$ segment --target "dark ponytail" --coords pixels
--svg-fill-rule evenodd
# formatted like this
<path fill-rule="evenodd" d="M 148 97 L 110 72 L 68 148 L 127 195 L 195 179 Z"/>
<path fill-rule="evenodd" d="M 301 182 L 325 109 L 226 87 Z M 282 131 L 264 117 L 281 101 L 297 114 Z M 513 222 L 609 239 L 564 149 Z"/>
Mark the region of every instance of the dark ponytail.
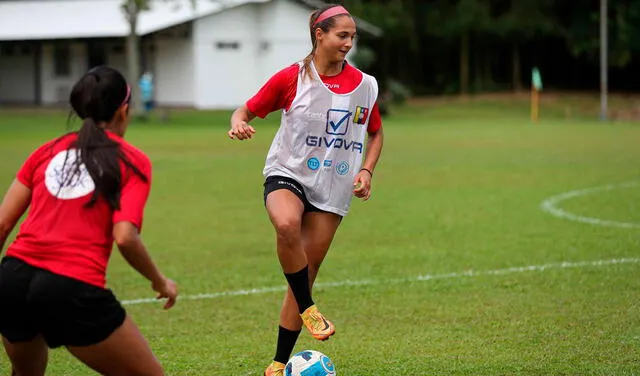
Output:
<path fill-rule="evenodd" d="M 122 180 L 120 162 L 122 162 L 144 181 L 149 180 L 140 170 L 133 165 L 122 151 L 118 142 L 110 138 L 101 126 L 113 120 L 117 111 L 130 100 L 130 89 L 124 78 L 117 70 L 103 66 L 99 66 L 86 73 L 74 86 L 70 96 L 70 103 L 73 110 L 78 117 L 84 121 L 77 135 L 77 139 L 71 144 L 71 148 L 75 148 L 77 154 L 69 175 L 64 180 L 68 182 L 72 181 L 82 174 L 83 166 L 91 177 L 95 186 L 92 196 L 87 205 L 92 206 L 101 196 L 114 211 L 120 209 L 120 192 Z"/>
<path fill-rule="evenodd" d="M 335 22 L 336 16 L 328 18 L 314 25 L 322 13 L 332 8 L 340 5 L 337 4 L 326 4 L 313 12 L 310 17 L 309 22 L 310 35 L 312 46 L 312 50 L 303 60 L 303 68 L 307 76 L 310 80 L 314 80 L 311 70 L 311 65 L 317 46 L 317 42 L 315 32 L 319 27 L 325 33 L 335 26 Z"/>

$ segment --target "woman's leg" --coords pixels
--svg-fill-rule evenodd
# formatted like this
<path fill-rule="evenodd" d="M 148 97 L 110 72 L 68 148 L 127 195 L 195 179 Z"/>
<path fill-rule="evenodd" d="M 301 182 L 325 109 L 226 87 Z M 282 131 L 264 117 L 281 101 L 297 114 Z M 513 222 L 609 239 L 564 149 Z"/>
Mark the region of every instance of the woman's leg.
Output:
<path fill-rule="evenodd" d="M 159 376 L 164 375 L 162 367 L 152 352 L 147 342 L 138 328 L 128 316 L 122 325 L 103 341 L 94 345 L 77 347 L 73 346 L 66 346 L 70 353 L 91 368 L 102 375 L 125 376 Z"/>
<path fill-rule="evenodd" d="M 341 220 L 341 217 L 335 214 L 326 212 L 310 212 L 305 214 L 302 223 L 302 239 L 303 247 L 308 263 L 309 285 L 311 289 L 316 278 L 320 267 L 327 254 Z M 299 314 L 294 297 L 290 289 L 285 295 L 281 312 L 280 321 L 281 325 L 292 330 L 300 330 L 302 326 L 302 321 Z"/>
<path fill-rule="evenodd" d="M 48 359 L 48 348 L 42 337 L 39 335 L 31 341 L 25 342 L 10 343 L 7 339 L 3 337 L 3 341 L 4 347 L 9 358 L 13 369 L 11 376 L 44 376 Z"/>
<path fill-rule="evenodd" d="M 12 366 L 12 376 L 41 376 L 45 374 L 48 358 L 48 347 L 33 320 L 33 309 L 28 302 L 29 290 L 33 280 L 35 269 L 19 259 L 5 256 L 0 264 L 0 300 L 2 304 L 0 311 L 0 330 L 4 347 Z"/>
<path fill-rule="evenodd" d="M 287 189 L 278 189 L 269 193 L 266 199 L 266 208 L 276 233 L 277 251 L 279 260 L 283 271 L 293 295 L 299 313 L 314 305 L 308 283 L 308 273 L 307 258 L 303 248 L 302 235 L 302 221 L 304 206 L 300 198 L 295 194 Z"/>
<path fill-rule="evenodd" d="M 301 230 L 302 230 L 302 218 L 304 209 L 304 205 L 297 195 L 286 189 L 279 189 L 268 194 L 266 201 L 266 208 L 273 226 L 276 233 L 277 248 L 277 252 L 280 263 L 284 273 L 294 273 L 307 266 L 307 261 L 303 250 Z"/>
<path fill-rule="evenodd" d="M 341 220 L 341 217 L 332 213 L 322 212 L 311 212 L 304 215 L 302 223 L 302 237 L 303 247 L 308 261 L 309 279 L 309 285 L 311 289 L 318 273 L 320 266 L 329 250 L 330 246 Z M 278 362 L 286 363 L 292 352 L 303 324 L 294 296 L 290 288 L 285 295 L 280 315 L 280 324 L 276 355 L 273 359 Z"/>

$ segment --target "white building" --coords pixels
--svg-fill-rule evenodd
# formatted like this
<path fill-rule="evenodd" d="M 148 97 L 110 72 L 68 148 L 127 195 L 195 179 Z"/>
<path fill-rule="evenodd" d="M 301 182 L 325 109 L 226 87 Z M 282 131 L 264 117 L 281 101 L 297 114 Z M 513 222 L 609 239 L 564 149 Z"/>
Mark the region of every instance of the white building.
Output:
<path fill-rule="evenodd" d="M 316 4 L 307 0 L 197 0 L 194 8 L 188 0 L 154 1 L 150 9 L 141 13 L 138 27 L 142 48 L 142 68 L 154 72 L 156 102 L 161 106 L 174 106 L 210 109 L 232 108 L 241 104 L 251 95 L 276 71 L 306 56 L 310 50 L 308 19 L 311 11 Z M 70 89 L 79 76 L 93 66 L 108 64 L 126 73 L 125 40 L 129 28 L 121 8 L 122 0 L 16 0 L 0 2 L 0 104 L 23 104 L 54 105 L 67 102 Z M 379 28 L 357 19 L 360 32 L 380 34 Z"/>

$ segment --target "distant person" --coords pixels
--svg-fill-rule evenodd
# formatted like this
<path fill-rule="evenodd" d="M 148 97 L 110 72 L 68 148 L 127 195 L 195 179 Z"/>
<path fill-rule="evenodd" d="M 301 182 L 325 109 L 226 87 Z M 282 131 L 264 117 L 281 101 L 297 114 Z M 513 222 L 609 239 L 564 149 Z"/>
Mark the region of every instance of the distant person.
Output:
<path fill-rule="evenodd" d="M 0 205 L 0 251 L 21 216 L 30 209 L 17 235 L 0 264 L 0 332 L 15 375 L 44 375 L 47 364 L 48 348 L 66 347 L 71 354 L 99 373 L 111 375 L 163 375 L 163 370 L 143 336 L 111 291 L 105 288 L 107 267 L 114 241 L 127 262 L 149 281 L 158 298 L 167 298 L 165 309 L 171 308 L 176 302 L 177 285 L 161 273 L 150 257 L 140 237 L 144 210 L 150 190 L 152 169 L 149 157 L 123 139 L 127 127 L 131 89 L 118 71 L 102 66 L 93 69 L 81 77 L 71 90 L 70 103 L 74 112 L 83 122 L 81 129 L 45 143 L 31 154 L 21 168 Z"/>
<path fill-rule="evenodd" d="M 377 105 L 378 87 L 375 79 L 352 66 L 345 60 L 356 35 L 356 23 L 344 7 L 332 4 L 324 6 L 311 14 L 309 25 L 313 49 L 305 59 L 278 72 L 248 102 L 233 113 L 228 136 L 233 139 L 244 140 L 252 138 L 256 130 L 247 123 L 257 116 L 261 118 L 274 111 L 283 110 L 281 124 L 266 158 L 264 192 L 265 206 L 277 236 L 277 254 L 289 287 L 281 309 L 276 353 L 273 361 L 263 373 L 267 376 L 281 376 L 297 340 L 303 324 L 315 339 L 325 340 L 335 333 L 334 325 L 321 314 L 312 298 L 312 285 L 342 219 L 348 212 L 353 195 L 366 201 L 371 196 L 371 181 L 383 144 L 381 119 Z"/>
<path fill-rule="evenodd" d="M 144 113 L 148 115 L 153 109 L 154 105 L 154 91 L 153 74 L 147 70 L 141 77 L 139 81 L 139 86 L 142 105 L 143 105 Z"/>

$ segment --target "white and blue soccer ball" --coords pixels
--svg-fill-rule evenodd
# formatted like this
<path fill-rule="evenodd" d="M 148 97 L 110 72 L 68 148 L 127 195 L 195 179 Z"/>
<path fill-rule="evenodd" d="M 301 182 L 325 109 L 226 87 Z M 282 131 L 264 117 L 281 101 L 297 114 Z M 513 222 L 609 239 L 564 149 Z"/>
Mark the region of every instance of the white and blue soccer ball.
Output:
<path fill-rule="evenodd" d="M 331 359 L 319 351 L 311 350 L 306 350 L 297 353 L 289 360 L 285 367 L 284 376 L 336 376 L 335 366 Z"/>

